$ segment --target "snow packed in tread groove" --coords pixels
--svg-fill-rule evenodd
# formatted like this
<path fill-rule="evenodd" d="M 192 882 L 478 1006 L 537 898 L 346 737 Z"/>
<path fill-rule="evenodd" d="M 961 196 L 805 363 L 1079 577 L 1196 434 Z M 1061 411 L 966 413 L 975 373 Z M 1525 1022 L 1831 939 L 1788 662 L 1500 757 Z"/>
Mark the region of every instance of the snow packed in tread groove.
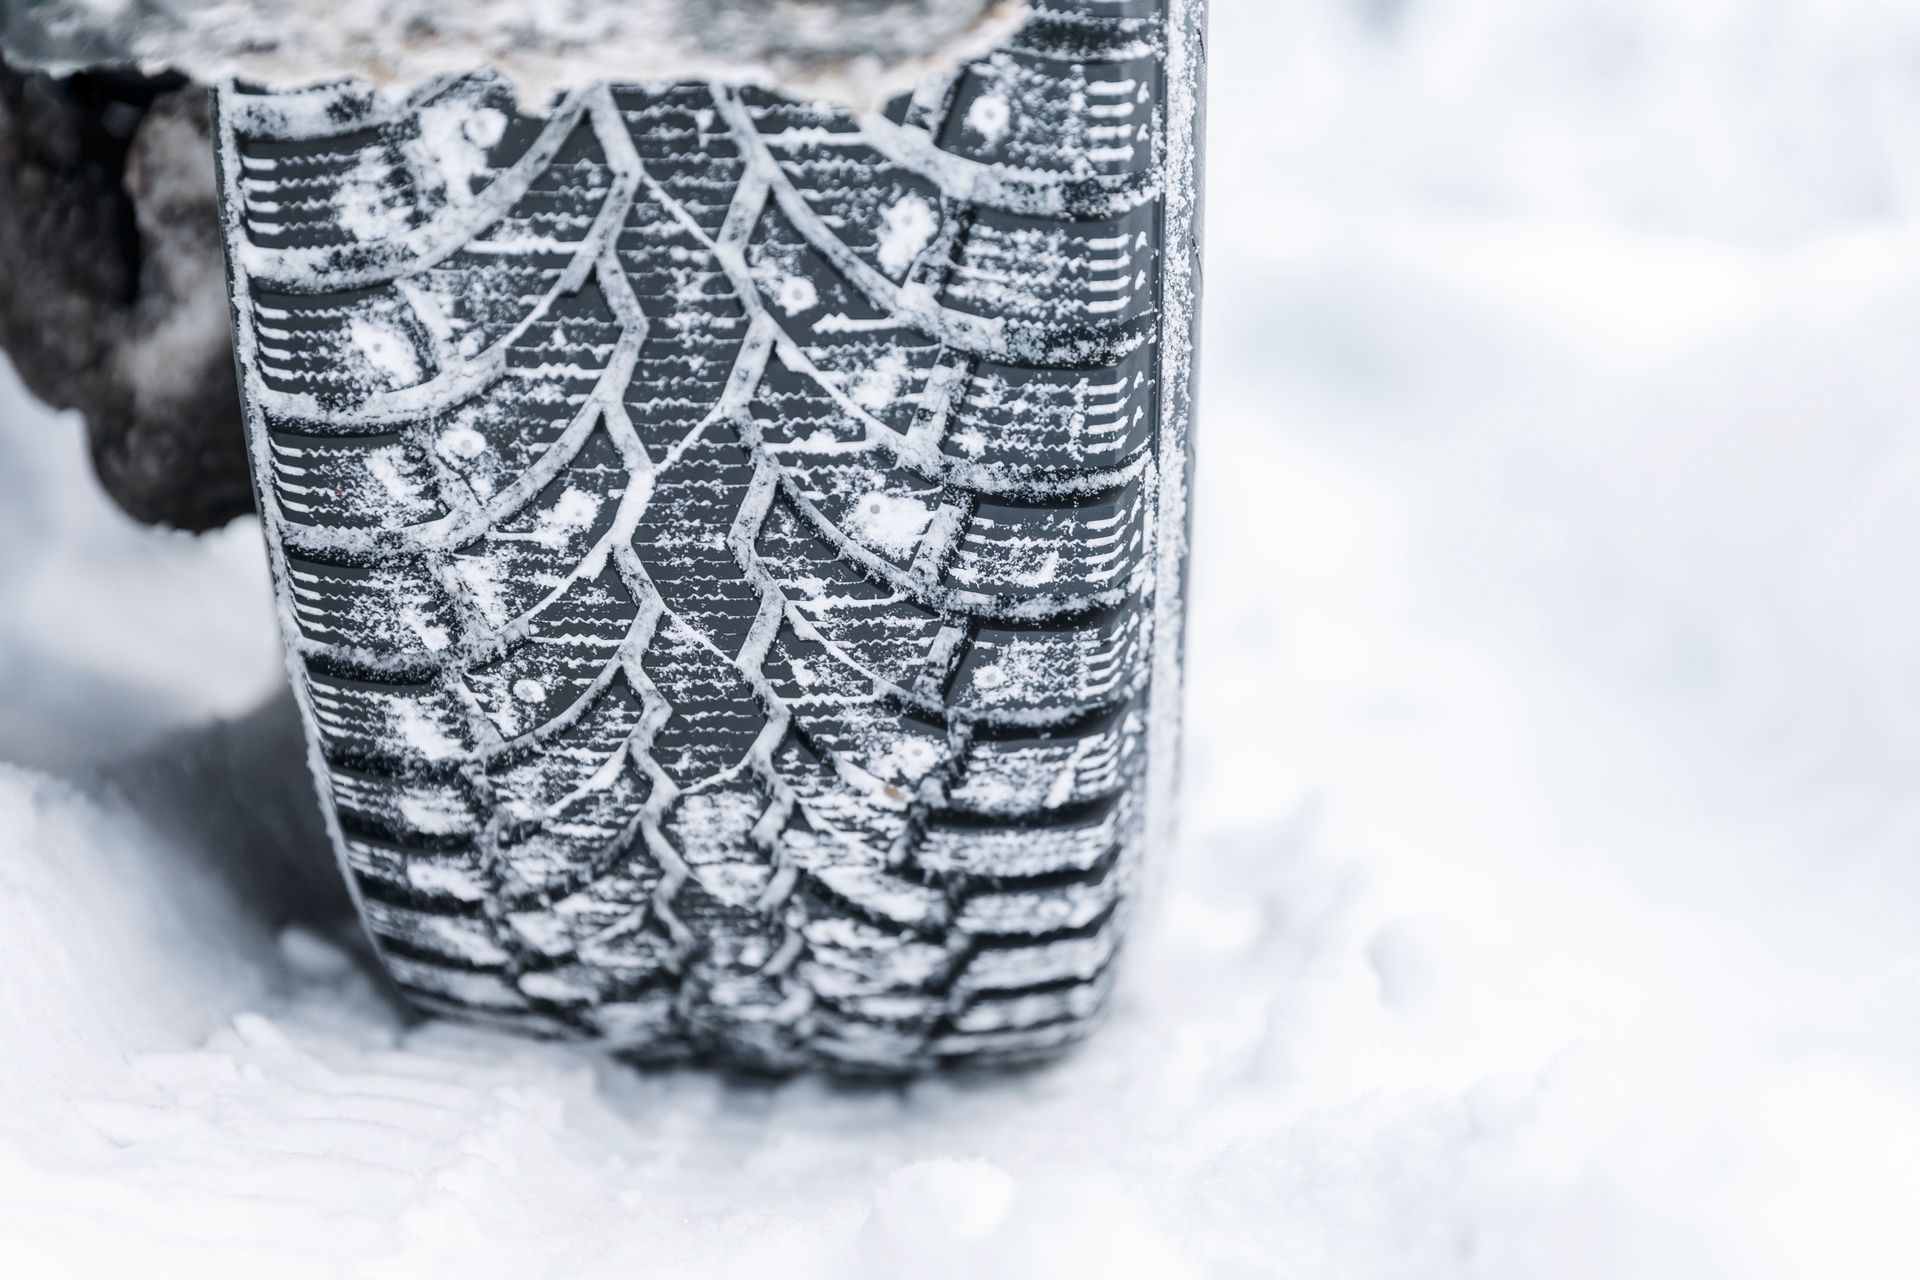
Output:
<path fill-rule="evenodd" d="M 1193 68 L 1168 65 L 1192 6 L 1054 2 L 1008 47 L 869 116 L 721 86 L 583 88 L 535 119 L 491 76 L 434 83 L 396 109 L 347 87 L 327 103 L 228 89 L 219 96 L 226 215 L 254 459 L 288 642 L 335 837 L 392 973 L 425 1008 L 503 1017 L 654 1058 L 704 1054 L 761 1066 L 890 1069 L 1049 1052 L 1083 1035 L 1102 1007 L 1139 857 L 1173 750 L 1171 711 L 1183 536 L 1190 200 Z"/>

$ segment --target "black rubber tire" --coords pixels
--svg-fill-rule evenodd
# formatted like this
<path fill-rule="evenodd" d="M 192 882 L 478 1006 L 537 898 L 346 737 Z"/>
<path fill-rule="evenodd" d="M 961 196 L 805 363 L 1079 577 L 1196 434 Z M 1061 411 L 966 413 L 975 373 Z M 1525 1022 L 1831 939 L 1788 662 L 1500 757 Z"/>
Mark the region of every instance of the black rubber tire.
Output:
<path fill-rule="evenodd" d="M 1164 0 L 1040 0 L 1015 43 L 871 116 L 722 87 L 591 88 L 527 117 L 492 77 L 444 81 L 395 104 L 353 88 L 270 94 L 223 90 L 217 112 L 236 338 L 260 506 L 324 807 L 380 956 L 420 1008 L 540 1033 L 587 1038 L 634 1057 L 884 1072 L 1045 1056 L 1082 1036 L 1103 1006 L 1149 828 L 1165 820 L 1175 735 L 1193 303 L 1198 5 Z"/>

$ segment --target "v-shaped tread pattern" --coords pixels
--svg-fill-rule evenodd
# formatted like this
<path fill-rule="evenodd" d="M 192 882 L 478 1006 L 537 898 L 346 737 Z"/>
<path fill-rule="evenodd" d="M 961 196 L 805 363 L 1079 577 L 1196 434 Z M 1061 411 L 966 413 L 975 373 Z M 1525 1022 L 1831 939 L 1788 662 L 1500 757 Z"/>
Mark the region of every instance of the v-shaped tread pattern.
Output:
<path fill-rule="evenodd" d="M 1145 828 L 1157 648 L 1178 569 L 1185 398 L 1165 386 L 1188 336 L 1165 331 L 1168 280 L 1190 271 L 1191 231 L 1169 239 L 1167 194 L 1193 122 L 1169 70 L 1198 6 L 1143 0 L 1044 0 L 1013 44 L 868 116 L 724 86 L 594 87 L 529 117 L 487 76 L 437 82 L 396 107 L 343 87 L 322 110 L 276 111 L 276 95 L 222 91 L 220 142 L 241 359 L 261 507 L 326 807 L 373 935 L 398 984 L 423 1007 L 545 1034 L 586 1037 L 647 1060 L 696 1055 L 763 1067 L 886 1071 L 1046 1055 L 1081 1036 L 1103 1006 Z"/>

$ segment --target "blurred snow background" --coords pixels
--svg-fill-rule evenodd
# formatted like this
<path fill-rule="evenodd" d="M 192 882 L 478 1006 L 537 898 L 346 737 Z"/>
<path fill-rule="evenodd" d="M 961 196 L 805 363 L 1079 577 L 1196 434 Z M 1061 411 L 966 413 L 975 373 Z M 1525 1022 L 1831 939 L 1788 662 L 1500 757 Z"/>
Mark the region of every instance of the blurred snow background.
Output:
<path fill-rule="evenodd" d="M 0 860 L 0 1262 L 13 1275 L 1247 1276 L 1689 1280 L 1920 1275 L 1920 186 L 1920 6 L 1888 0 L 1216 0 L 1208 280 L 1185 830 L 1106 1033 L 1057 1069 L 881 1089 L 630 1072 L 580 1053 L 405 1019 L 367 977 L 325 860 L 280 681 L 255 530 L 244 525 L 198 541 L 132 529 L 90 488 L 78 429 L 0 385 Z"/>

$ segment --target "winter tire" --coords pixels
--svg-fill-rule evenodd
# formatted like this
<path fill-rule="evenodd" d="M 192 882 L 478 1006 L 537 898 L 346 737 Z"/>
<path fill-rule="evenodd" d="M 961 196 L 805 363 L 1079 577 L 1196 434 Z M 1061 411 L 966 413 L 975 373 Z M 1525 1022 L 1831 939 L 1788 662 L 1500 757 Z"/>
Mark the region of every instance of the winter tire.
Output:
<path fill-rule="evenodd" d="M 1044 1057 L 1082 1037 L 1104 1006 L 1145 849 L 1167 820 L 1177 723 L 1195 256 L 1199 4 L 1182 0 L 1040 0 L 1011 44 L 868 115 L 726 86 L 588 87 L 530 115 L 489 75 L 432 83 L 400 102 L 356 87 L 217 95 L 222 201 L 251 458 L 290 662 L 331 832 L 387 972 L 419 1008 L 531 1032 L 590 1040 L 635 1058 L 886 1072 Z"/>

